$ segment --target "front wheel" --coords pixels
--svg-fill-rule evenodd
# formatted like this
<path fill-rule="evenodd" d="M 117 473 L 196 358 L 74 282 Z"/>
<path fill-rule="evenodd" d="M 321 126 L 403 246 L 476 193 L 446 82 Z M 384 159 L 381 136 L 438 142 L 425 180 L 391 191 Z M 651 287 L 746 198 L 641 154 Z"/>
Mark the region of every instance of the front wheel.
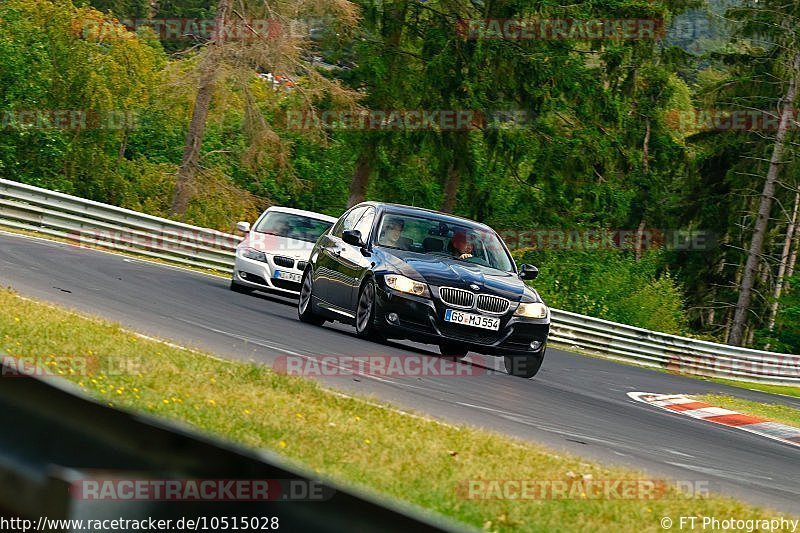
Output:
<path fill-rule="evenodd" d="M 454 360 L 465 357 L 469 350 L 466 346 L 458 343 L 448 342 L 444 342 L 439 344 L 440 354 L 445 358 Z"/>
<path fill-rule="evenodd" d="M 298 318 L 303 322 L 315 325 L 321 325 L 325 322 L 324 318 L 320 317 L 313 312 L 312 299 L 313 283 L 310 270 L 307 270 L 303 277 L 298 304 Z"/>
<path fill-rule="evenodd" d="M 375 326 L 375 313 L 376 291 L 375 283 L 373 279 L 368 279 L 361 288 L 356 315 L 356 332 L 357 336 L 377 341 L 386 340 L 379 332 Z"/>
<path fill-rule="evenodd" d="M 238 283 L 232 279 L 230 283 L 230 289 L 231 291 L 243 294 L 248 294 L 252 293 L 254 289 L 244 286 Z"/>
<path fill-rule="evenodd" d="M 539 355 L 522 355 L 504 356 L 504 364 L 507 372 L 512 376 L 526 378 L 532 378 L 537 374 L 541 367 L 544 357 L 543 353 Z"/>

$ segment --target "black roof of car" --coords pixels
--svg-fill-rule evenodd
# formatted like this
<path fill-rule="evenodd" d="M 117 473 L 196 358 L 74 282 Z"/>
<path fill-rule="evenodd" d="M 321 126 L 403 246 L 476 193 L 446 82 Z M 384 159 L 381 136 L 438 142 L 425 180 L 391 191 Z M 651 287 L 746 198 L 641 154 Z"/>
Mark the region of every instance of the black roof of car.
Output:
<path fill-rule="evenodd" d="M 356 207 L 369 205 L 374 207 L 381 212 L 389 212 L 394 214 L 407 215 L 421 214 L 430 215 L 435 215 L 436 219 L 454 224 L 465 223 L 482 227 L 490 231 L 495 231 L 485 224 L 469 219 L 429 209 L 399 204 L 370 201 L 359 203 Z"/>

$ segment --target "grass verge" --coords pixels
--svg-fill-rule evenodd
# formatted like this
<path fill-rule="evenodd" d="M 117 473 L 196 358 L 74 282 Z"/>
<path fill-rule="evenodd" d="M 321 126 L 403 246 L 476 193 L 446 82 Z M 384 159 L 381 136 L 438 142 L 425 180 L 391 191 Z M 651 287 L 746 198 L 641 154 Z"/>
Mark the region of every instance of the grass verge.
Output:
<path fill-rule="evenodd" d="M 710 394 L 705 395 L 692 395 L 691 397 L 703 402 L 716 406 L 725 408 L 753 416 L 767 419 L 800 428 L 800 410 L 789 406 L 750 401 L 726 395 Z"/>
<path fill-rule="evenodd" d="M 768 393 L 796 397 L 800 397 L 800 387 L 777 385 L 773 385 L 757 383 L 752 383 L 730 380 L 715 378 L 711 378 L 710 381 L 728 385 L 760 391 Z"/>
<path fill-rule="evenodd" d="M 610 531 L 661 531 L 662 516 L 741 516 L 770 519 L 770 512 L 726 497 L 689 498 L 672 489 L 661 499 L 595 499 L 576 494 L 571 499 L 543 500 L 466 499 L 458 489 L 465 480 L 568 480 L 651 479 L 642 473 L 602 465 L 551 451 L 543 447 L 466 426 L 450 426 L 422 416 L 409 416 L 380 404 L 335 393 L 313 381 L 277 374 L 267 367 L 221 360 L 205 354 L 146 340 L 113 324 L 19 297 L 12 290 L 0 289 L 0 349 L 12 356 L 35 358 L 83 388 L 87 393 L 111 405 L 184 421 L 201 429 L 250 446 L 273 449 L 317 472 L 427 508 L 465 523 L 492 531 L 543 531 L 547 530 Z M 77 364 L 64 365 L 65 358 Z"/>

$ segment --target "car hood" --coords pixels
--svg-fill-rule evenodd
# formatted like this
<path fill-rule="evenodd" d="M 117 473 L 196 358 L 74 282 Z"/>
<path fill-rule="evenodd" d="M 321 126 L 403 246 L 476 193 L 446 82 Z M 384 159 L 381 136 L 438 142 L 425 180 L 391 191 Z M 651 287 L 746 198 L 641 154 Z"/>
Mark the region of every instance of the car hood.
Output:
<path fill-rule="evenodd" d="M 442 256 L 429 255 L 398 250 L 385 250 L 387 266 L 401 274 L 416 280 L 425 282 L 434 286 L 446 286 L 466 289 L 474 292 L 492 294 L 502 296 L 514 301 L 519 301 L 524 293 L 538 301 L 539 299 L 535 292 L 526 287 L 525 283 L 514 273 L 502 271 Z M 471 285 L 478 286 L 477 292 Z"/>
<path fill-rule="evenodd" d="M 315 243 L 292 238 L 283 237 L 269 234 L 255 232 L 251 232 L 242 242 L 239 247 L 249 247 L 273 255 L 281 255 L 298 259 L 307 260 L 310 255 Z"/>

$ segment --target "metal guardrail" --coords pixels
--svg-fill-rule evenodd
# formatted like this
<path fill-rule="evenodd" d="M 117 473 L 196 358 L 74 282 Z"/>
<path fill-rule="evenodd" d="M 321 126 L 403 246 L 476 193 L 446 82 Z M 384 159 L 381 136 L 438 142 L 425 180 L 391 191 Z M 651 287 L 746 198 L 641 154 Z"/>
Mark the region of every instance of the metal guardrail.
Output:
<path fill-rule="evenodd" d="M 66 239 L 81 245 L 129 251 L 149 257 L 171 261 L 186 265 L 225 271 L 230 271 L 234 264 L 233 255 L 236 245 L 243 239 L 235 235 L 180 223 L 134 211 L 7 180 L 0 179 L 0 217 L 4 225 L 15 228 L 31 230 Z"/>
<path fill-rule="evenodd" d="M 241 239 L 234 235 L 184 224 L 15 182 L 0 179 L 0 223 L 11 227 L 31 230 L 68 239 L 81 244 L 135 252 L 147 256 L 227 272 L 232 269 L 234 248 Z M 551 341 L 607 357 L 688 374 L 776 384 L 800 385 L 800 356 L 747 349 L 661 333 L 559 310 L 552 309 Z"/>
<path fill-rule="evenodd" d="M 169 519 L 207 519 L 198 530 L 268 530 L 329 532 L 352 531 L 376 532 L 437 531 L 464 531 L 473 529 L 417 508 L 337 484 L 305 471 L 270 452 L 248 449 L 197 432 L 185 426 L 146 415 L 114 409 L 89 398 L 74 385 L 58 377 L 38 377 L 27 367 L 6 355 L 0 359 L 0 420 L 5 429 L 0 432 L 0 519 L 18 518 L 32 521 L 31 531 L 100 531 L 114 526 L 86 527 L 87 521 Z M 238 492 L 217 490 L 214 496 L 202 497 L 180 489 L 168 498 L 153 491 L 132 493 L 131 482 L 154 488 L 161 484 L 235 483 L 268 485 L 259 498 Z M 84 527 L 57 525 L 38 521 L 45 518 L 52 520 L 83 520 Z M 109 488 L 91 491 L 91 483 Z M 272 518 L 277 518 L 279 527 L 269 527 Z M 121 532 L 133 529 L 120 526 Z M 244 528 L 241 518 L 248 518 Z M 224 527 L 220 517 L 228 522 Z"/>
<path fill-rule="evenodd" d="M 771 384 L 800 385 L 800 356 L 755 350 L 662 333 L 560 310 L 551 309 L 552 322 L 550 336 L 551 341 L 610 358 L 673 371 L 678 373 Z"/>

